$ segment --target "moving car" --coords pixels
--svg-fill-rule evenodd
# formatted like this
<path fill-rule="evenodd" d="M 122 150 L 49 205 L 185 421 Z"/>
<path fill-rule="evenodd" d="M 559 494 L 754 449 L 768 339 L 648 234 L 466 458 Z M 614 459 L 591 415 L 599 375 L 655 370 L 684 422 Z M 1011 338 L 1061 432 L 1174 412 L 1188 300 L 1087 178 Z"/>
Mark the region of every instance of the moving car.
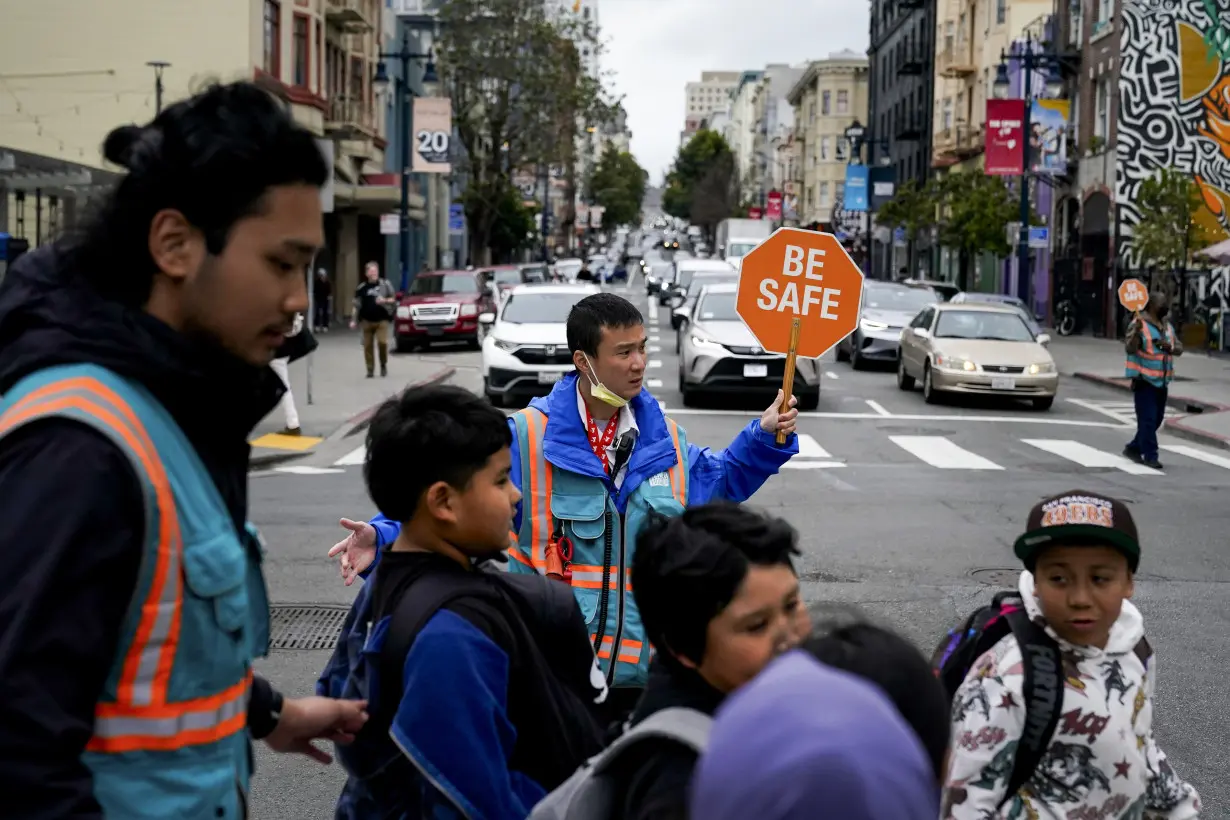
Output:
<path fill-rule="evenodd" d="M 560 378 L 574 369 L 566 335 L 566 321 L 569 311 L 580 299 L 601 291 L 594 283 L 569 284 L 523 285 L 513 288 L 499 308 L 498 315 L 493 310 L 479 317 L 486 330 L 482 346 L 482 371 L 485 395 L 496 406 L 515 401 L 524 403 L 534 396 L 545 395 Z"/>
<path fill-rule="evenodd" d="M 669 285 L 670 281 L 673 276 L 674 266 L 671 262 L 658 261 L 650 264 L 647 269 L 645 280 L 647 293 L 651 295 L 658 294 L 664 284 Z"/>
<path fill-rule="evenodd" d="M 409 290 L 399 301 L 394 320 L 394 334 L 396 350 L 403 352 L 435 342 L 465 341 L 475 348 L 479 347 L 481 331 L 478 320 L 479 314 L 494 310 L 495 301 L 490 288 L 486 287 L 482 273 L 474 270 L 422 271 L 414 277 Z"/>
<path fill-rule="evenodd" d="M 955 304 L 999 304 L 1014 307 L 1021 313 L 1023 319 L 1035 336 L 1044 333 L 1040 323 L 1043 317 L 1032 315 L 1023 301 L 1018 297 L 1006 294 L 974 292 L 962 292 L 955 295 L 950 301 Z"/>
<path fill-rule="evenodd" d="M 1054 360 L 1046 347 L 1050 337 L 1032 333 L 1017 310 L 1009 306 L 943 303 L 924 308 L 900 335 L 901 354 L 898 361 L 897 382 L 901 390 L 912 391 L 916 381 L 921 380 L 925 402 L 936 403 L 943 393 L 993 395 L 1030 401 L 1035 409 L 1047 411 L 1053 404 L 1059 380 Z"/>
<path fill-rule="evenodd" d="M 701 395 L 721 393 L 745 395 L 771 400 L 781 386 L 786 356 L 765 352 L 736 312 L 737 284 L 716 284 L 706 286 L 700 295 L 686 334 L 683 339 L 679 359 L 679 389 L 685 405 L 694 404 Z M 798 358 L 793 391 L 802 410 L 814 410 L 819 404 L 821 373 L 818 360 Z"/>
<path fill-rule="evenodd" d="M 737 275 L 737 270 L 734 266 L 723 260 L 703 259 L 676 260 L 673 264 L 673 271 L 670 283 L 663 283 L 658 293 L 659 304 L 664 305 L 673 303 L 678 304 L 683 302 L 692 278 L 697 272 L 717 272 Z"/>
<path fill-rule="evenodd" d="M 685 331 L 690 316 L 699 295 L 706 286 L 727 283 L 738 283 L 738 273 L 720 271 L 701 271 L 693 275 L 682 302 L 673 309 L 671 315 L 671 327 L 680 333 Z M 677 343 L 676 352 L 680 351 Z"/>
<path fill-rule="evenodd" d="M 940 300 L 930 289 L 889 282 L 869 280 L 864 283 L 860 321 L 856 330 L 837 345 L 835 354 L 837 361 L 848 361 L 854 369 L 861 370 L 873 363 L 893 363 L 898 357 L 901 330 L 925 307 Z"/>

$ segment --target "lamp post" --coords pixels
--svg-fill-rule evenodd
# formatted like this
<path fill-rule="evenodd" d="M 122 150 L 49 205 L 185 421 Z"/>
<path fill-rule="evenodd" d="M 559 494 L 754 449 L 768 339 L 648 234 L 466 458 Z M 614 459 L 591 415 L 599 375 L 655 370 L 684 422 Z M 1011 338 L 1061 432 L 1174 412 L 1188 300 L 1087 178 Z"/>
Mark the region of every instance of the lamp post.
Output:
<path fill-rule="evenodd" d="M 1035 310 L 1031 294 L 1029 237 L 1031 212 L 1029 193 L 1029 181 L 1031 173 L 1031 120 L 1033 95 L 1032 82 L 1034 72 L 1042 68 L 1046 71 L 1043 92 L 1045 97 L 1057 97 L 1062 91 L 1062 80 L 1058 70 L 1066 56 L 1058 53 L 1044 52 L 1034 47 L 1037 42 L 1031 34 L 1026 37 L 1017 53 L 1002 52 L 993 87 L 993 95 L 998 99 L 1007 99 L 1011 90 L 1006 63 L 1013 60 L 1018 64 L 1022 78 L 1022 97 L 1024 104 L 1022 139 L 1022 171 L 1020 185 L 1019 228 L 1017 250 L 1018 261 L 1017 296 L 1030 307 L 1031 312 Z"/>
<path fill-rule="evenodd" d="M 411 49 L 409 29 L 403 29 L 400 49 L 395 52 L 381 53 L 374 81 L 378 86 L 388 87 L 390 81 L 385 60 L 398 60 L 401 64 L 399 103 L 399 118 L 401 126 L 400 168 L 399 251 L 400 273 L 400 288 L 403 292 L 408 290 L 410 277 L 411 233 L 409 201 L 410 178 L 412 169 L 411 146 L 413 126 L 411 101 L 414 94 L 409 82 L 409 66 L 412 61 L 425 60 L 422 81 L 425 91 L 439 82 L 432 53 L 418 54 Z"/>
<path fill-rule="evenodd" d="M 155 97 L 156 115 L 160 114 L 162 109 L 163 92 L 164 90 L 162 79 L 163 70 L 171 66 L 170 62 L 160 61 L 150 61 L 145 64 L 154 69 L 155 75 Z"/>

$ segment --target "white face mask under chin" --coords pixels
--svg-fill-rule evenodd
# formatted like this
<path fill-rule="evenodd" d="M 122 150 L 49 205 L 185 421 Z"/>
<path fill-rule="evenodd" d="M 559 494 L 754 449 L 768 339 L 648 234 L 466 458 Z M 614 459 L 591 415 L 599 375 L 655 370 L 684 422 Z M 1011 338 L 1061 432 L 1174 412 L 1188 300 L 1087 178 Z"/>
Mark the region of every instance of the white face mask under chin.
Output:
<path fill-rule="evenodd" d="M 584 374 L 590 383 L 590 392 L 591 396 L 616 409 L 622 408 L 628 404 L 628 400 L 621 397 L 611 391 L 600 382 L 595 380 L 593 373 L 594 368 L 587 355 L 582 353 L 588 367 Z"/>

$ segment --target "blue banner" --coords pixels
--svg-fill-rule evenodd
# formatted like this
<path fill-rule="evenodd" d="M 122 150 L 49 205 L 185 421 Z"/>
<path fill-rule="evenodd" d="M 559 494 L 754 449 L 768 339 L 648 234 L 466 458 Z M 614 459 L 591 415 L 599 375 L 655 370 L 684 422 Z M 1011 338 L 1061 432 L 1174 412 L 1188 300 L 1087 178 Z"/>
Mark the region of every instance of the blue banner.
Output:
<path fill-rule="evenodd" d="M 465 223 L 464 206 L 461 204 L 451 204 L 449 210 L 449 228 L 450 234 L 462 234 L 465 230 Z"/>
<path fill-rule="evenodd" d="M 850 164 L 847 168 L 844 190 L 844 209 L 850 211 L 864 212 L 869 209 L 868 188 L 869 173 L 866 165 Z"/>

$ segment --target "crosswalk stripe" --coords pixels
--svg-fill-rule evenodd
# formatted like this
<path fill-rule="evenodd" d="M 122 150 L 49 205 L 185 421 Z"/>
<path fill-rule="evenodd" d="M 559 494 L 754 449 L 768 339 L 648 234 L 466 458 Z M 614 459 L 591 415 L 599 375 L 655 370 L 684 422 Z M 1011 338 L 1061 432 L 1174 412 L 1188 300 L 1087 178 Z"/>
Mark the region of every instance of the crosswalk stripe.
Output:
<path fill-rule="evenodd" d="M 1003 467 L 983 457 L 962 448 L 945 437 L 939 436 L 889 436 L 892 442 L 924 462 L 941 469 L 988 470 L 1003 470 Z"/>
<path fill-rule="evenodd" d="M 1226 469 L 1230 470 L 1230 458 L 1203 450 L 1199 448 L 1186 445 L 1161 445 L 1160 449 L 1198 460 Z"/>
<path fill-rule="evenodd" d="M 366 457 L 366 445 L 359 447 L 348 453 L 334 463 L 334 467 L 363 465 Z"/>
<path fill-rule="evenodd" d="M 800 433 L 798 436 L 799 452 L 797 458 L 831 459 L 832 457 L 816 440 L 814 437 L 808 434 Z"/>
<path fill-rule="evenodd" d="M 1069 440 L 1031 439 L 1021 439 L 1023 443 L 1061 457 L 1085 467 L 1100 468 L 1111 468 L 1138 475 L 1156 474 L 1160 471 L 1133 462 L 1122 456 L 1100 450 L 1080 442 Z"/>

